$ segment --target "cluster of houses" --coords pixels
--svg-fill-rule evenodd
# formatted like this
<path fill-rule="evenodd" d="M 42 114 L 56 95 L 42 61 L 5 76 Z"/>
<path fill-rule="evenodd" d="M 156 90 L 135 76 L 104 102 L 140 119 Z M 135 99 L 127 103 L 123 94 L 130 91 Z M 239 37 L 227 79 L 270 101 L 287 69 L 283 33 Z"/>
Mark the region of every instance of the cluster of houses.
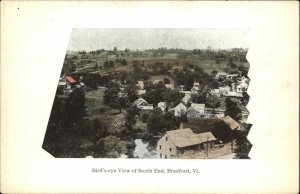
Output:
<path fill-rule="evenodd" d="M 219 79 L 221 78 L 224 80 L 228 79 L 232 81 L 231 86 L 225 85 L 227 86 L 220 87 L 216 89 L 212 89 L 210 92 L 211 95 L 214 95 L 220 97 L 220 96 L 235 97 L 243 97 L 243 93 L 247 91 L 250 80 L 247 77 L 243 76 L 239 78 L 238 75 L 239 74 L 229 74 L 222 72 L 220 72 L 215 75 L 215 79 Z M 236 80 L 235 82 L 232 80 Z"/>
<path fill-rule="evenodd" d="M 63 94 L 70 94 L 73 90 L 75 88 L 85 88 L 85 85 L 81 82 L 75 80 L 72 75 L 63 75 L 59 78 L 58 89 L 62 89 Z"/>
<path fill-rule="evenodd" d="M 220 141 L 214 136 L 213 132 L 195 133 L 189 128 L 181 128 L 180 129 L 168 131 L 161 137 L 157 143 L 156 151 L 158 152 L 157 157 L 166 159 L 171 158 L 183 158 L 181 157 L 190 158 L 194 158 L 196 155 L 196 158 L 213 158 L 218 157 L 224 155 L 232 154 L 233 150 L 232 143 L 224 144 L 220 143 Z M 247 129 L 242 125 L 237 122 L 229 116 L 227 116 L 220 119 L 226 123 L 232 131 L 247 132 Z"/>
<path fill-rule="evenodd" d="M 204 117 L 205 115 L 205 104 L 203 104 L 191 103 L 190 107 L 187 106 L 182 103 L 182 102 L 175 106 L 176 107 L 169 108 L 167 111 L 167 106 L 166 102 L 159 102 L 157 106 L 163 113 L 169 112 L 173 112 L 175 117 L 180 117 L 184 115 L 187 115 L 187 118 L 197 118 Z M 154 109 L 153 105 L 149 104 L 145 99 L 141 98 L 140 98 L 133 102 L 133 106 L 135 106 L 141 110 L 143 114 L 153 110 Z"/>

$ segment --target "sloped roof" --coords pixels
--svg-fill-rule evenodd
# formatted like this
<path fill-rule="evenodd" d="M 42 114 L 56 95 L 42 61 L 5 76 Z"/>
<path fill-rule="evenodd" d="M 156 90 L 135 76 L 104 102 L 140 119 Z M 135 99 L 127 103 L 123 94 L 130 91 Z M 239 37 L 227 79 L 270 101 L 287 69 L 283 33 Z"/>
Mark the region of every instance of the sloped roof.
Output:
<path fill-rule="evenodd" d="M 216 139 L 211 132 L 202 133 L 198 134 L 193 133 L 191 129 L 189 128 L 184 128 L 186 129 L 181 129 L 169 131 L 167 131 L 167 134 L 172 142 L 173 142 L 175 146 L 180 147 L 185 147 L 198 144 L 209 141 L 216 140 Z"/>
<path fill-rule="evenodd" d="M 197 111 L 204 111 L 205 107 L 205 104 L 201 104 L 193 103 L 191 104 L 191 108 L 195 109 Z"/>
<path fill-rule="evenodd" d="M 67 81 L 71 83 L 76 83 L 76 82 L 72 76 L 67 75 L 66 78 Z"/>
<path fill-rule="evenodd" d="M 164 109 L 166 108 L 166 103 L 164 102 L 159 102 L 157 106 Z"/>
<path fill-rule="evenodd" d="M 137 99 L 137 100 L 133 102 L 133 105 L 139 106 L 141 103 L 146 102 L 144 103 L 148 104 L 147 101 L 142 98 L 141 98 Z"/>
<path fill-rule="evenodd" d="M 229 116 L 225 116 L 225 117 L 220 120 L 222 120 L 233 130 L 238 128 L 240 125 L 240 124 Z"/>

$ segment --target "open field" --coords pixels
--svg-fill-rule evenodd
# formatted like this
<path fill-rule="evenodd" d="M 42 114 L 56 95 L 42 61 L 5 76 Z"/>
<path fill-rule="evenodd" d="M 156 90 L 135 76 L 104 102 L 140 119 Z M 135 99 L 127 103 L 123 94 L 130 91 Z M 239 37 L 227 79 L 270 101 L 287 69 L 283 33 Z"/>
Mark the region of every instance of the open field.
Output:
<path fill-rule="evenodd" d="M 173 54 L 169 54 L 163 57 L 125 57 L 126 61 L 127 61 L 127 65 L 123 66 L 117 63 L 113 68 L 103 69 L 105 68 L 99 69 L 94 69 L 95 64 L 102 64 L 106 61 L 114 61 L 117 57 L 98 57 L 92 56 L 87 59 L 77 59 L 78 69 L 79 72 L 90 72 L 104 74 L 116 72 L 120 72 L 133 71 L 133 65 L 135 61 L 139 61 L 143 65 L 140 67 L 145 67 L 148 71 L 152 71 L 151 65 L 157 62 L 161 62 L 165 65 L 171 64 L 173 72 L 176 69 L 180 70 L 187 64 L 192 64 L 201 68 L 208 73 L 210 73 L 214 70 L 221 72 L 225 72 L 229 73 L 232 71 L 239 71 L 237 67 L 242 66 L 248 68 L 250 64 L 238 61 L 232 61 L 236 64 L 236 68 L 228 67 L 226 59 L 221 59 L 217 62 L 216 58 L 209 57 L 187 58 L 188 59 L 177 58 L 177 55 Z M 84 61 L 87 61 L 85 65 Z M 89 56 L 91 55 L 86 55 Z"/>

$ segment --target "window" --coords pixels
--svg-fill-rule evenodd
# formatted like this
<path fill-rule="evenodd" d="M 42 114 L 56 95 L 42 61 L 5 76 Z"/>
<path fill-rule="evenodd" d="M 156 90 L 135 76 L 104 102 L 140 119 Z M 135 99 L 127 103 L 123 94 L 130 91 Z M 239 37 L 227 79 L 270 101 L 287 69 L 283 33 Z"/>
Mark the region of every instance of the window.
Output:
<path fill-rule="evenodd" d="M 167 155 L 165 155 L 165 159 L 167 159 Z"/>
<path fill-rule="evenodd" d="M 159 145 L 159 149 L 161 150 L 161 145 Z"/>
<path fill-rule="evenodd" d="M 168 137 L 166 137 L 166 141 L 168 141 Z"/>
<path fill-rule="evenodd" d="M 169 148 L 170 151 L 172 151 L 172 148 Z"/>
<path fill-rule="evenodd" d="M 160 154 L 160 158 L 162 158 L 162 154 Z"/>

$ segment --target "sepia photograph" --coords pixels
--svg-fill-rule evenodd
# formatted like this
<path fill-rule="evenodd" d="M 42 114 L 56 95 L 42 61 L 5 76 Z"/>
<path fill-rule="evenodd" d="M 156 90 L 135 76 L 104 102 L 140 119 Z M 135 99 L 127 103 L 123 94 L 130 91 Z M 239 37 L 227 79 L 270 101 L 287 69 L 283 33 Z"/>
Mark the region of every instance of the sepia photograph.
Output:
<path fill-rule="evenodd" d="M 132 29 L 106 28 L 76 28 L 72 31 L 66 52 L 49 120 L 42 148 L 56 158 L 126 158 L 181 159 L 249 159 L 248 154 L 252 146 L 247 137 L 252 124 L 247 123 L 249 112 L 247 107 L 250 97 L 246 91 L 250 82 L 248 75 L 250 65 L 246 57 L 248 49 L 247 36 L 249 29 L 204 29 L 199 28 L 187 29 L 136 28 Z"/>

